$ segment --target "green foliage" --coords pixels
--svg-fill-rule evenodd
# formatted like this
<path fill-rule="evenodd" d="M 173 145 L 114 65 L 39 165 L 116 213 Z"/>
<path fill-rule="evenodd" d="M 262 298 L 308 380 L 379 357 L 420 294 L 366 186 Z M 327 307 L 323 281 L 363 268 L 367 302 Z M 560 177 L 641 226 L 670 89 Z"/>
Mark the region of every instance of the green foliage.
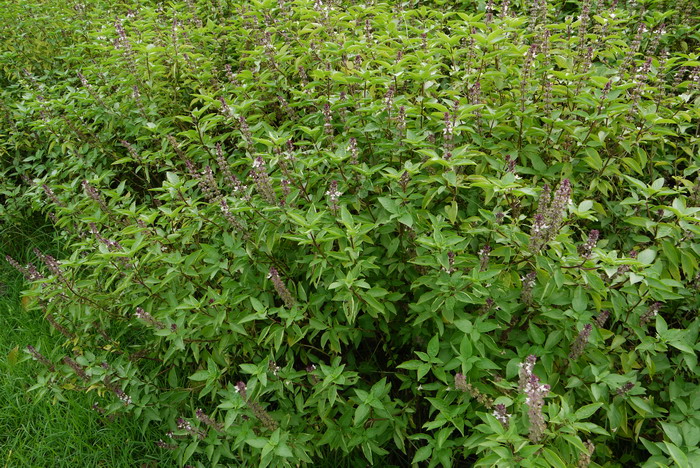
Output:
<path fill-rule="evenodd" d="M 123 414 L 160 430 L 181 466 L 293 466 L 342 459 L 351 464 L 454 466 L 694 466 L 699 464 L 698 322 L 700 259 L 700 62 L 697 6 L 691 1 L 675 10 L 658 1 L 613 6 L 606 2 L 435 2 L 429 6 L 409 3 L 237 2 L 220 0 L 152 6 L 21 2 L 3 11 L 0 104 L 5 111 L 2 141 L 5 215 L 39 211 L 51 219 L 67 253 L 58 261 L 38 251 L 42 265 L 17 265 L 35 284 L 27 294 L 66 340 L 34 388 L 38 395 L 62 395 L 68 388 L 99 394 L 111 414 Z"/>
<path fill-rule="evenodd" d="M 166 462 L 169 456 L 167 451 L 157 447 L 155 443 L 162 435 L 153 427 L 144 433 L 141 423 L 127 414 L 100 415 L 100 402 L 96 395 L 71 392 L 56 393 L 52 400 L 36 398 L 35 392 L 28 391 L 36 382 L 37 374 L 43 366 L 26 358 L 22 349 L 29 344 L 53 359 L 59 359 L 64 353 L 61 336 L 51 337 L 49 333 L 50 326 L 37 311 L 25 309 L 28 302 L 19 300 L 23 281 L 18 272 L 7 263 L 0 266 L 0 379 L 0 464 L 9 467 L 29 467 L 40 466 L 71 467 L 80 466 L 103 467 L 155 467 L 159 461 Z M 0 238 L 0 251 L 23 261 L 31 257 L 31 246 L 52 249 L 51 232 L 43 219 L 22 219 L 22 228 L 15 226 L 3 228 Z"/>

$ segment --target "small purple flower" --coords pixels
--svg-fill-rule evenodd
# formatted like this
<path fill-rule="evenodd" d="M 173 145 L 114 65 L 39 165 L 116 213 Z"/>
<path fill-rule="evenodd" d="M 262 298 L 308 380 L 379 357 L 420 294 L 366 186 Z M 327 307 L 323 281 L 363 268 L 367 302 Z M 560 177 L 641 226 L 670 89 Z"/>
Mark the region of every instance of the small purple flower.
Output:
<path fill-rule="evenodd" d="M 330 183 L 328 191 L 325 192 L 328 197 L 329 201 L 329 205 L 333 214 L 336 214 L 339 208 L 338 203 L 339 197 L 343 194 L 338 189 L 338 183 L 335 179 Z"/>
<path fill-rule="evenodd" d="M 492 414 L 506 429 L 509 425 L 509 420 L 512 415 L 507 413 L 507 407 L 503 404 L 497 404 L 493 406 L 494 410 Z"/>
<path fill-rule="evenodd" d="M 484 271 L 488 269 L 489 259 L 489 254 L 491 251 L 491 247 L 487 244 L 479 251 L 480 263 L 480 271 Z"/>
<path fill-rule="evenodd" d="M 627 382 L 616 390 L 616 393 L 621 396 L 624 395 L 634 388 L 635 384 L 634 382 Z"/>

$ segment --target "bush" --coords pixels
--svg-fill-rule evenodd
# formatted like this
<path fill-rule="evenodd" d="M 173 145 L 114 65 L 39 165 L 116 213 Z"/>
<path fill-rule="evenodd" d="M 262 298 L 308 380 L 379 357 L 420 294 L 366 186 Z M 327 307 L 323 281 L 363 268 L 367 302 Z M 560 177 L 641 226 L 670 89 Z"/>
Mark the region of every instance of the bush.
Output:
<path fill-rule="evenodd" d="M 107 412 L 125 412 L 145 424 L 159 425 L 179 464 L 289 466 L 345 457 L 349 464 L 516 466 L 692 466 L 700 464 L 698 364 L 700 161 L 700 71 L 697 5 L 667 11 L 661 1 L 627 5 L 562 2 L 414 5 L 410 3 L 230 2 L 221 0 L 129 9 L 124 5 L 28 2 L 6 8 L 2 99 L 8 131 L 4 143 L 7 211 L 38 210 L 50 217 L 70 254 L 59 260 L 37 250 L 34 265 L 15 264 L 36 286 L 28 293 L 66 342 L 62 362 L 50 362 L 36 350 L 27 352 L 48 366 L 35 389 L 41 394 L 92 390 L 105 397 Z"/>

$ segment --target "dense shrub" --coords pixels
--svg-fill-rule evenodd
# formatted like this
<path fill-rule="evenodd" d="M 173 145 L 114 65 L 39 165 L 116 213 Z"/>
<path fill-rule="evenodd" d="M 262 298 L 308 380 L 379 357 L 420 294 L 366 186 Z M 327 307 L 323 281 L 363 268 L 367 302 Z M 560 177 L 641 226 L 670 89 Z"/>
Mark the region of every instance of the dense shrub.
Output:
<path fill-rule="evenodd" d="M 432 4 L 238 1 L 152 3 L 106 3 L 24 2 L 8 5 L 2 14 L 3 195 L 7 219 L 19 211 L 40 211 L 52 220 L 70 255 L 58 260 L 37 250 L 34 264 L 15 264 L 36 285 L 27 293 L 65 341 L 63 362 L 50 362 L 36 349 L 27 353 L 47 366 L 35 389 L 41 394 L 92 390 L 104 396 L 105 408 L 160 427 L 179 464 L 288 466 L 346 457 L 350 464 L 473 466 L 699 466 L 698 332 L 700 233 L 700 71 L 697 5 L 656 2 L 436 2 Z"/>

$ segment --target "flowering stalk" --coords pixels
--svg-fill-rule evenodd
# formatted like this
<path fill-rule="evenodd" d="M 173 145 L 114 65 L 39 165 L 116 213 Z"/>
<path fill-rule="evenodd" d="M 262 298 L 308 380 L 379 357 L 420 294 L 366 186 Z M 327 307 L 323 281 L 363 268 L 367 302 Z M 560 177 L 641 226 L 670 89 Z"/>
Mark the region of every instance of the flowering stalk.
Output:
<path fill-rule="evenodd" d="M 83 180 L 82 185 L 87 195 L 92 199 L 97 202 L 101 209 L 105 212 L 110 211 L 104 199 L 97 189 L 90 184 L 87 180 Z"/>
<path fill-rule="evenodd" d="M 479 252 L 480 260 L 480 271 L 484 271 L 488 269 L 489 259 L 489 254 L 491 250 L 491 248 L 489 245 L 485 245 Z"/>
<path fill-rule="evenodd" d="M 616 278 L 626 273 L 630 270 L 630 265 L 624 264 L 625 265 L 620 265 L 617 270 L 613 275 L 609 277 L 609 281 L 611 282 Z M 630 258 L 634 259 L 637 257 L 638 253 L 634 250 L 632 250 L 629 254 Z"/>
<path fill-rule="evenodd" d="M 269 271 L 268 278 L 272 280 L 275 289 L 278 294 L 283 301 L 286 307 L 292 308 L 295 304 L 295 301 L 292 295 L 283 282 L 279 275 L 278 271 L 272 266 Z"/>
<path fill-rule="evenodd" d="M 401 187 L 403 192 L 406 193 L 406 191 L 411 179 L 410 174 L 406 171 L 405 170 L 402 174 L 401 178 L 399 180 L 399 184 Z"/>
<path fill-rule="evenodd" d="M 358 157 L 357 142 L 356 138 L 352 137 L 349 140 L 348 147 L 348 151 L 349 151 L 351 156 L 350 160 L 350 164 L 351 164 L 355 165 L 359 163 Z"/>
<path fill-rule="evenodd" d="M 164 329 L 165 325 L 161 322 L 153 318 L 151 314 L 147 312 L 141 307 L 137 307 L 134 316 L 138 319 L 142 320 L 152 326 L 159 329 Z"/>
<path fill-rule="evenodd" d="M 333 134 L 332 117 L 332 113 L 329 102 L 326 102 L 323 109 L 324 123 L 324 130 L 326 134 L 331 135 Z"/>
<path fill-rule="evenodd" d="M 586 468 L 590 465 L 592 456 L 595 450 L 594 444 L 588 439 L 585 444 L 587 451 L 580 454 L 577 463 L 577 468 Z"/>
<path fill-rule="evenodd" d="M 329 205 L 334 215 L 336 214 L 339 208 L 338 203 L 339 197 L 343 194 L 338 189 L 338 183 L 335 179 L 330 183 L 328 191 L 326 191 L 326 195 L 328 196 L 329 200 Z"/>
<path fill-rule="evenodd" d="M 525 55 L 525 59 L 522 70 L 521 74 L 520 93 L 521 107 L 521 111 L 524 112 L 525 110 L 525 99 L 527 94 L 526 91 L 532 68 L 532 64 L 537 53 L 538 47 L 538 43 L 532 43 Z"/>
<path fill-rule="evenodd" d="M 6 255 L 6 261 L 18 271 L 22 274 L 27 281 L 34 281 L 39 280 L 45 278 L 36 268 L 32 263 L 27 264 L 25 268 L 9 255 Z"/>
<path fill-rule="evenodd" d="M 276 430 L 278 426 L 277 422 L 273 420 L 271 416 L 266 412 L 262 406 L 248 398 L 247 393 L 247 388 L 244 382 L 238 382 L 236 385 L 236 390 L 240 395 L 244 402 L 257 418 L 268 430 L 272 431 Z"/>
<path fill-rule="evenodd" d="M 453 141 L 454 131 L 454 127 L 452 119 L 449 112 L 444 112 L 444 126 L 443 130 L 444 144 L 444 148 L 446 152 L 450 152 L 454 147 Z"/>
<path fill-rule="evenodd" d="M 32 346 L 28 344 L 27 350 L 32 356 L 36 360 L 40 362 L 46 366 L 51 372 L 55 371 L 55 368 L 52 362 L 51 362 L 44 356 L 40 353 Z"/>
<path fill-rule="evenodd" d="M 533 299 L 532 294 L 532 290 L 534 286 L 536 277 L 536 272 L 532 271 L 526 275 L 521 278 L 522 284 L 521 295 L 521 299 L 527 304 L 531 304 Z"/>
<path fill-rule="evenodd" d="M 537 214 L 535 216 L 531 232 L 530 241 L 530 245 L 533 251 L 536 252 L 543 248 L 558 232 L 562 225 L 566 208 L 570 201 L 571 195 L 571 187 L 569 179 L 563 179 L 550 201 L 550 186 L 545 185 L 539 201 Z"/>
<path fill-rule="evenodd" d="M 110 376 L 106 375 L 103 381 L 106 388 L 114 393 L 122 402 L 126 407 L 132 403 L 132 398 L 124 392 L 122 388 L 117 384 L 113 383 Z M 109 367 L 105 362 L 102 366 L 108 369 Z"/>
<path fill-rule="evenodd" d="M 661 307 L 661 302 L 654 302 L 649 308 L 640 318 L 640 326 L 644 326 L 653 318 L 657 315 L 659 310 Z"/>
<path fill-rule="evenodd" d="M 89 378 L 85 372 L 83 367 L 79 364 L 67 356 L 63 358 L 63 362 L 74 370 L 74 371 L 80 378 L 86 382 L 88 382 Z"/>
<path fill-rule="evenodd" d="M 241 133 L 244 139 L 248 145 L 252 147 L 253 143 L 252 138 L 252 134 L 249 127 L 245 117 L 241 116 L 239 118 L 239 124 Z"/>
<path fill-rule="evenodd" d="M 596 246 L 599 236 L 599 230 L 591 230 L 588 238 L 586 242 L 580 249 L 580 255 L 585 259 L 590 259 L 592 253 L 592 249 Z"/>
<path fill-rule="evenodd" d="M 39 249 L 35 248 L 33 250 L 35 254 L 48 268 L 51 273 L 58 279 L 63 282 L 67 284 L 67 280 L 64 276 L 62 271 L 60 267 L 60 263 L 53 257 L 47 254 L 43 254 Z"/>
<path fill-rule="evenodd" d="M 457 373 L 456 372 L 454 381 L 455 389 L 466 393 L 467 389 L 466 376 L 462 373 Z"/>
<path fill-rule="evenodd" d="M 120 142 L 122 146 L 126 147 L 130 155 L 139 165 L 144 166 L 144 162 L 134 147 L 129 143 L 125 140 L 121 140 Z"/>
<path fill-rule="evenodd" d="M 533 443 L 537 443 L 542 440 L 546 426 L 542 409 L 544 404 L 544 400 L 550 389 L 549 385 L 540 383 L 540 379 L 532 372 L 537 359 L 535 355 L 530 355 L 526 359 L 520 366 L 519 375 L 520 379 L 519 384 L 519 389 L 526 397 L 525 403 L 528 407 L 529 427 L 529 438 Z"/>
<path fill-rule="evenodd" d="M 277 205 L 277 199 L 272 188 L 266 167 L 265 162 L 262 157 L 258 156 L 254 161 L 252 167 L 251 174 L 259 194 L 269 203 L 273 205 Z"/>
<path fill-rule="evenodd" d="M 244 236 L 247 240 L 249 237 L 249 233 L 245 232 L 245 228 L 231 212 L 228 204 L 226 200 L 222 197 L 219 201 L 219 205 L 222 213 L 226 219 L 236 230 L 244 233 Z"/>
<path fill-rule="evenodd" d="M 174 444 L 170 444 L 165 442 L 161 439 L 156 442 L 157 446 L 164 449 L 169 450 L 175 450 L 179 447 L 178 446 Z"/>
<path fill-rule="evenodd" d="M 399 140 L 403 139 L 406 133 L 406 111 L 405 106 L 400 106 L 399 109 L 398 115 L 396 119 L 396 123 L 397 127 Z M 404 142 L 399 141 L 399 145 L 402 146 Z"/>
<path fill-rule="evenodd" d="M 46 320 L 58 331 L 68 339 L 74 339 L 75 335 L 68 330 L 56 321 L 54 317 L 51 313 L 47 312 L 45 316 Z"/>
<path fill-rule="evenodd" d="M 93 88 L 82 73 L 76 72 L 83 86 L 88 92 L 89 95 L 104 108 L 107 108 L 106 104 L 102 100 L 95 92 Z"/>
<path fill-rule="evenodd" d="M 223 425 L 217 422 L 204 413 L 201 409 L 197 409 L 195 413 L 198 420 L 219 432 L 223 432 Z"/>
<path fill-rule="evenodd" d="M 385 111 L 388 113 L 388 118 L 391 119 L 391 117 L 393 106 L 393 102 L 395 90 L 393 85 L 390 85 L 384 98 L 385 107 Z"/>
<path fill-rule="evenodd" d="M 494 410 L 492 414 L 503 426 L 507 429 L 509 425 L 509 420 L 512 415 L 507 413 L 507 407 L 503 404 L 494 404 Z"/>
<path fill-rule="evenodd" d="M 244 198 L 246 197 L 245 193 L 247 188 L 232 172 L 229 164 L 224 156 L 220 143 L 217 143 L 216 147 L 217 161 L 219 168 L 223 173 L 226 181 L 233 192 L 237 194 L 240 193 Z"/>
<path fill-rule="evenodd" d="M 130 41 L 124 29 L 120 19 L 115 20 L 114 26 L 118 36 L 114 44 L 117 49 L 121 49 L 128 68 L 134 78 L 140 82 L 140 80 L 136 72 L 136 66 L 135 55 Z"/>
<path fill-rule="evenodd" d="M 588 342 L 592 328 L 592 324 L 586 324 L 580 332 L 571 347 L 569 357 L 572 361 L 578 359 L 582 354 L 585 347 Z"/>
<path fill-rule="evenodd" d="M 466 376 L 461 373 L 456 373 L 454 381 L 455 385 L 455 389 L 463 392 L 467 392 L 475 399 L 481 404 L 487 408 L 492 408 L 493 404 L 493 400 L 471 384 L 466 382 Z"/>
<path fill-rule="evenodd" d="M 602 310 L 596 318 L 595 321 L 596 325 L 600 328 L 602 328 L 607 320 L 610 314 L 610 310 Z"/>
<path fill-rule="evenodd" d="M 201 440 L 207 435 L 203 430 L 193 428 L 190 422 L 182 418 L 178 418 L 177 423 L 177 427 L 179 430 L 183 430 L 189 434 L 195 436 Z"/>

